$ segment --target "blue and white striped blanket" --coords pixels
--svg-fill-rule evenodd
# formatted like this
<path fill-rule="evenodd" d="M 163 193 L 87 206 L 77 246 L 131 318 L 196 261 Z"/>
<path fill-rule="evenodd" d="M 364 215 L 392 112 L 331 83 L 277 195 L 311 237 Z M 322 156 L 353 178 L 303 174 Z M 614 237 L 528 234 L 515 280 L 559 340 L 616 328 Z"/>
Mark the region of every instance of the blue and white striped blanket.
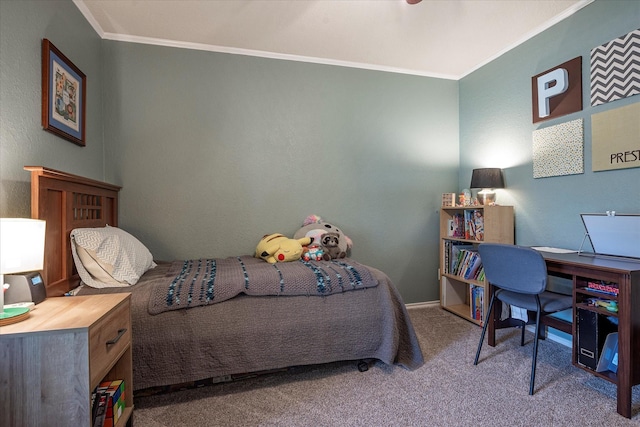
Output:
<path fill-rule="evenodd" d="M 165 277 L 155 281 L 149 304 L 149 314 L 156 314 L 166 311 L 207 305 L 224 301 L 243 293 L 249 295 L 297 295 L 320 296 L 377 286 L 378 282 L 367 267 L 348 258 L 336 259 L 329 261 L 298 261 L 270 264 L 261 259 L 250 256 L 241 256 L 221 259 L 202 259 L 173 262 Z"/>

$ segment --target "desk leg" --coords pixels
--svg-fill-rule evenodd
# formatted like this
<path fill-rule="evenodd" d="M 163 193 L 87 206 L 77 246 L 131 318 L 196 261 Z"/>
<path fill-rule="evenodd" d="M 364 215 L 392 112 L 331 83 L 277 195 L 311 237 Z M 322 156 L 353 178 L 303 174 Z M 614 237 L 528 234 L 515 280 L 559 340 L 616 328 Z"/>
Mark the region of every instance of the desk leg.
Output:
<path fill-rule="evenodd" d="M 618 303 L 619 301 L 618 324 L 618 359 L 617 382 L 617 412 L 621 415 L 627 418 L 631 418 L 632 386 L 632 378 L 633 374 L 632 361 L 632 324 L 631 314 L 632 306 L 631 302 L 632 298 L 630 286 L 626 281 L 620 281 L 619 288 Z"/>
<path fill-rule="evenodd" d="M 501 312 L 495 307 L 501 306 L 501 301 L 496 299 L 492 309 L 492 312 L 487 314 L 486 318 L 489 323 L 487 329 L 487 342 L 490 347 L 495 347 L 496 343 L 495 334 L 496 326 L 496 322 L 500 319 L 497 313 Z M 489 284 L 487 287 L 488 293 L 487 301 L 491 300 L 493 293 L 493 286 Z"/>
<path fill-rule="evenodd" d="M 631 389 L 624 385 L 620 382 L 618 385 L 617 394 L 617 412 L 621 415 L 627 418 L 631 418 Z"/>

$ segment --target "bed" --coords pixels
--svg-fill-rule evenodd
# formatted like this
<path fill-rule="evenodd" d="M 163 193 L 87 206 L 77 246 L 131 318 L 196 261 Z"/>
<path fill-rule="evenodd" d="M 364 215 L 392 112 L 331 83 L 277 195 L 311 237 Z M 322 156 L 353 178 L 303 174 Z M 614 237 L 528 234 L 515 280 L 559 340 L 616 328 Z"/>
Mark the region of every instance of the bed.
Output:
<path fill-rule="evenodd" d="M 253 296 L 243 292 L 225 301 L 187 308 L 155 310 L 150 309 L 166 289 L 166 278 L 174 277 L 180 263 L 199 262 L 203 260 L 157 262 L 157 266 L 146 271 L 134 286 L 95 288 L 84 285 L 80 287 L 79 294 L 130 292 L 132 307 L 134 391 L 165 390 L 173 386 L 199 382 L 228 380 L 254 373 L 284 369 L 290 367 L 342 361 L 358 362 L 375 360 L 413 370 L 424 364 L 420 346 L 403 302 L 395 286 L 383 272 L 345 257 L 340 263 L 371 277 L 376 285 L 345 291 L 338 291 L 324 295 L 305 294 Z M 74 263 L 70 233 L 76 228 L 118 227 L 118 186 L 38 166 L 26 166 L 31 173 L 31 197 L 32 217 L 47 220 L 44 268 L 43 273 L 48 297 L 59 296 L 77 289 L 81 281 Z M 249 255 L 216 261 L 220 266 L 227 262 L 251 269 L 253 263 L 267 263 Z M 317 266 L 327 268 L 321 261 Z"/>

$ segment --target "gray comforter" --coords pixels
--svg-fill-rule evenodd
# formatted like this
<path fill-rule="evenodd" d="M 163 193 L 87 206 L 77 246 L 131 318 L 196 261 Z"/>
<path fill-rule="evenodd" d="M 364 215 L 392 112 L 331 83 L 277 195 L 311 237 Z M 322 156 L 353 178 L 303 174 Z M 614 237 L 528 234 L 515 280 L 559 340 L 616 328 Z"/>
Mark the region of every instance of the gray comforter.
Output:
<path fill-rule="evenodd" d="M 296 366 L 348 360 L 377 359 L 389 365 L 396 364 L 411 370 L 416 369 L 424 363 L 420 347 L 403 302 L 395 287 L 384 273 L 368 267 L 378 286 L 323 296 L 257 296 L 239 295 L 222 303 L 165 312 L 151 316 L 148 309 L 154 281 L 167 274 L 172 263 L 159 263 L 158 267 L 147 272 L 137 284 L 126 288 L 82 288 L 80 294 L 132 292 L 132 314 L 134 390 L 171 385 L 200 380 Z"/>
<path fill-rule="evenodd" d="M 278 296 L 293 295 L 322 296 L 377 286 L 377 282 L 367 267 L 347 258 L 328 261 L 296 261 L 270 264 L 259 258 L 245 255 L 241 256 L 216 259 L 203 259 L 180 261 L 174 261 L 165 276 L 154 281 L 152 295 L 149 302 L 149 313 L 156 314 L 167 311 L 208 305 L 225 301 L 243 293 L 247 295 L 260 296 L 271 295 Z"/>

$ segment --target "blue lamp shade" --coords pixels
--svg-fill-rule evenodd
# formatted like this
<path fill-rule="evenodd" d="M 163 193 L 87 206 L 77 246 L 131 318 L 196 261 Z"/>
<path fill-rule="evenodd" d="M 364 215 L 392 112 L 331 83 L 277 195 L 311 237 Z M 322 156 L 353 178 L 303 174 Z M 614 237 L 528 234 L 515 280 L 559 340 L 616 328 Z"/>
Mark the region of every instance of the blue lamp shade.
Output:
<path fill-rule="evenodd" d="M 479 169 L 473 169 L 470 188 L 478 188 L 482 189 L 478 194 L 478 200 L 481 205 L 488 205 L 495 204 L 495 193 L 493 189 L 505 187 L 502 171 L 500 168 L 483 168 Z"/>

